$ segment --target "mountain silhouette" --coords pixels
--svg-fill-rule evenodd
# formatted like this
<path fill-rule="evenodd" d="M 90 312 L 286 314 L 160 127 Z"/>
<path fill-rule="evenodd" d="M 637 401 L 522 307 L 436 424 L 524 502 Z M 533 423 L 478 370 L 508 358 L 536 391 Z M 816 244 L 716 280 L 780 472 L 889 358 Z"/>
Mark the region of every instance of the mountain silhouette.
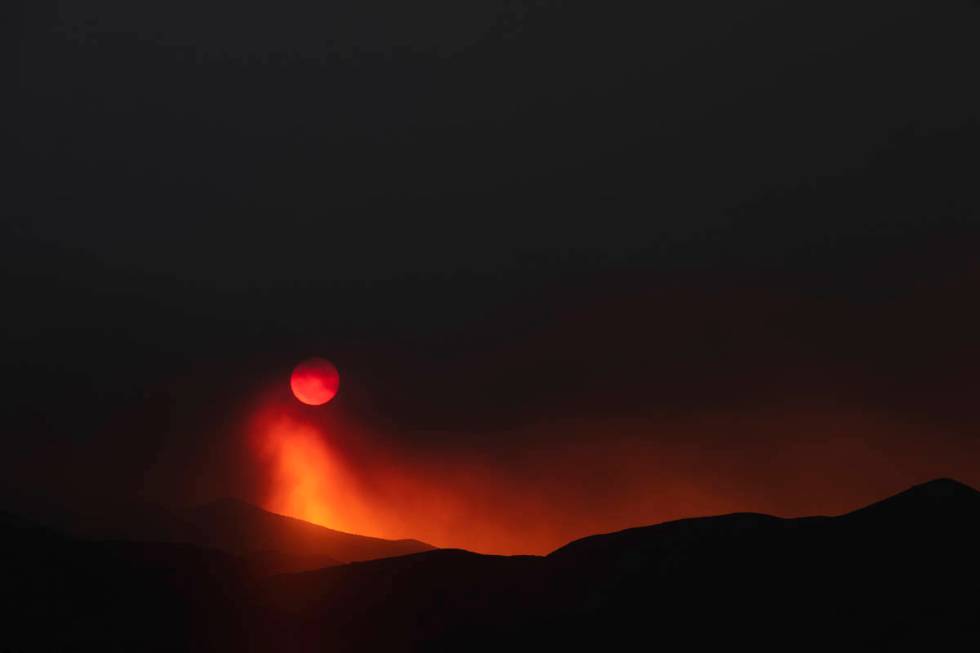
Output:
<path fill-rule="evenodd" d="M 654 634 L 659 642 L 695 646 L 712 646 L 738 642 L 766 649 L 818 650 L 844 641 L 863 650 L 892 647 L 915 642 L 927 646 L 977 632 L 972 601 L 961 601 L 958 593 L 980 579 L 980 493 L 955 481 L 937 480 L 844 516 L 784 519 L 752 513 L 683 520 L 586 538 L 571 543 L 542 558 L 496 558 L 455 551 L 441 551 L 278 578 L 282 591 L 271 595 L 294 601 L 287 608 L 309 615 L 318 628 L 311 640 L 345 641 L 350 638 L 370 650 L 403 645 L 402 637 L 414 636 L 427 643 L 422 649 L 464 647 L 492 650 L 515 637 L 533 647 L 561 645 L 575 650 L 621 644 Z M 382 633 L 368 630 L 363 620 L 341 625 L 327 617 L 343 606 L 356 606 L 355 614 L 367 614 L 396 628 Z M 389 589 L 398 587 L 402 601 L 392 602 Z"/>
<path fill-rule="evenodd" d="M 925 651 L 947 648 L 980 635 L 975 590 L 980 579 L 980 493 L 953 480 L 936 480 L 845 515 L 787 519 L 748 513 L 682 520 L 579 539 L 545 556 L 489 556 L 457 550 L 437 550 L 276 576 L 256 572 L 246 559 L 189 544 L 78 541 L 6 516 L 0 523 L 5 583 L 0 591 L 16 627 L 1 636 L 0 649 L 27 650 L 124 646 L 134 650 L 378 650 L 606 650 L 644 643 L 671 648 L 746 646 L 759 650 L 891 650 L 913 646 Z M 204 514 L 255 519 L 255 507 L 225 501 L 202 508 Z M 222 524 L 222 537 L 250 532 Z"/>
<path fill-rule="evenodd" d="M 431 545 L 412 539 L 390 540 L 341 532 L 298 519 L 269 512 L 248 503 L 235 499 L 222 499 L 194 509 L 187 518 L 196 529 L 197 543 L 240 555 L 266 554 L 273 557 L 285 556 L 284 561 L 297 568 L 316 568 L 342 563 L 405 555 L 433 549 Z"/>
<path fill-rule="evenodd" d="M 148 501 L 115 501 L 102 497 L 100 502 L 90 499 L 83 505 L 71 508 L 51 505 L 33 498 L 7 501 L 7 510 L 16 515 L 30 514 L 37 522 L 56 532 L 62 532 L 85 541 L 151 542 L 189 545 L 218 551 L 247 560 L 253 570 L 268 573 L 291 572 L 316 569 L 350 562 L 404 555 L 434 549 L 431 545 L 415 540 L 390 540 L 337 531 L 298 519 L 270 512 L 239 499 L 224 498 L 190 509 L 173 509 Z"/>
<path fill-rule="evenodd" d="M 214 650 L 238 640 L 239 626 L 245 614 L 241 608 L 253 573 L 245 561 L 225 553 L 185 544 L 113 542 L 94 542 L 66 536 L 5 513 L 0 513 L 0 604 L 3 610 L 0 651 L 70 650 Z"/>

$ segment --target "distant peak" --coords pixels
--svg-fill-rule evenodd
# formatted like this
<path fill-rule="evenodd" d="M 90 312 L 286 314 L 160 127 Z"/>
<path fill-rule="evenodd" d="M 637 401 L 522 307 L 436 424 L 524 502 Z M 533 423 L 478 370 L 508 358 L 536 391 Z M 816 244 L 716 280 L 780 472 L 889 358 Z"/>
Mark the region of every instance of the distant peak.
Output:
<path fill-rule="evenodd" d="M 199 510 L 235 510 L 240 511 L 245 510 L 258 511 L 262 511 L 263 509 L 253 504 L 238 498 L 232 497 L 222 497 L 203 504 L 198 507 Z"/>
<path fill-rule="evenodd" d="M 851 515 L 866 514 L 870 512 L 916 511 L 923 510 L 932 511 L 941 506 L 953 507 L 966 503 L 972 504 L 980 501 L 980 492 L 966 484 L 950 478 L 939 478 L 913 486 L 897 494 L 852 512 Z"/>
<path fill-rule="evenodd" d="M 975 495 L 980 494 L 976 489 L 966 484 L 951 478 L 943 478 L 934 479 L 912 487 L 906 493 L 922 494 L 937 498 L 948 497 L 959 495 Z"/>
<path fill-rule="evenodd" d="M 203 517 L 213 518 L 234 519 L 238 520 L 245 519 L 253 520 L 258 518 L 291 520 L 295 518 L 273 513 L 257 505 L 236 497 L 223 497 L 200 505 L 193 509 L 193 513 Z"/>

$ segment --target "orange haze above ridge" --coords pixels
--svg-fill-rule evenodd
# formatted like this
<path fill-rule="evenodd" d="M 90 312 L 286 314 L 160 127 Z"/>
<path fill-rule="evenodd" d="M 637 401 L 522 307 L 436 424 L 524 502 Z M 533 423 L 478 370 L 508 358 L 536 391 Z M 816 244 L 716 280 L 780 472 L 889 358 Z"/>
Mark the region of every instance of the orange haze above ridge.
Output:
<path fill-rule="evenodd" d="M 251 448 L 263 479 L 259 500 L 264 508 L 342 531 L 393 539 L 416 538 L 440 547 L 458 547 L 488 553 L 545 553 L 577 537 L 686 517 L 746 510 L 787 516 L 842 513 L 932 477 L 953 476 L 976 485 L 980 447 L 965 451 L 962 440 L 927 438 L 875 416 L 859 413 L 791 411 L 693 418 L 669 422 L 618 422 L 532 425 L 519 437 L 481 440 L 481 447 L 445 444 L 408 447 L 396 440 L 358 432 L 355 425 L 298 411 L 284 404 L 269 404 L 251 419 Z M 645 437 L 653 430 L 670 438 Z"/>

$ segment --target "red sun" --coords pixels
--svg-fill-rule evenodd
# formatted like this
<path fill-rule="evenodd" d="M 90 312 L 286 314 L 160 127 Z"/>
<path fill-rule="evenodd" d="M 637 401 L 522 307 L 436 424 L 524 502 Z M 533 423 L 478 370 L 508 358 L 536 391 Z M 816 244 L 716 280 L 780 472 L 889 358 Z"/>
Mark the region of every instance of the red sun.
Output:
<path fill-rule="evenodd" d="M 302 362 L 295 367 L 291 375 L 290 384 L 294 396 L 302 403 L 313 406 L 319 406 L 325 404 L 334 398 L 339 388 L 339 374 L 337 368 L 328 360 L 316 357 Z"/>

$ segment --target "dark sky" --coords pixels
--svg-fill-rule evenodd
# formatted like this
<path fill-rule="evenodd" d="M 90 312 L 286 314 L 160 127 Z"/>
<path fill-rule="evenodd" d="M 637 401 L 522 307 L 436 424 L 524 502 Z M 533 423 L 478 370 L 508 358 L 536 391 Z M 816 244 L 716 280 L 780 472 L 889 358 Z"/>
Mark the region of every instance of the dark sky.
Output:
<path fill-rule="evenodd" d="M 10 492 L 64 496 L 87 490 L 184 502 L 224 493 L 256 498 L 255 482 L 234 450 L 236 422 L 306 355 L 328 356 L 341 368 L 343 387 L 334 410 L 373 435 L 375 449 L 446 465 L 486 457 L 498 478 L 526 478 L 541 459 L 520 451 L 561 451 L 571 432 L 603 461 L 615 477 L 624 433 L 650 447 L 684 447 L 689 508 L 833 509 L 858 496 L 944 473 L 980 484 L 978 396 L 980 258 L 978 8 L 966 0 L 572 2 L 504 0 L 406 2 L 7 0 L 3 15 L 4 141 L 2 264 L 4 392 L 0 468 Z M 619 511 L 649 489 L 636 479 L 664 472 L 648 467 L 602 483 L 593 513 L 617 518 L 570 525 L 567 532 L 683 513 L 683 509 Z M 834 478 L 858 488 L 826 502 L 772 500 L 776 495 L 818 496 Z M 814 455 L 787 454 L 821 437 L 849 443 Z M 853 445 L 876 453 L 839 471 Z M 555 487 L 583 480 L 557 471 Z M 701 454 L 717 463 L 689 471 Z M 710 485 L 713 500 L 695 500 Z"/>

